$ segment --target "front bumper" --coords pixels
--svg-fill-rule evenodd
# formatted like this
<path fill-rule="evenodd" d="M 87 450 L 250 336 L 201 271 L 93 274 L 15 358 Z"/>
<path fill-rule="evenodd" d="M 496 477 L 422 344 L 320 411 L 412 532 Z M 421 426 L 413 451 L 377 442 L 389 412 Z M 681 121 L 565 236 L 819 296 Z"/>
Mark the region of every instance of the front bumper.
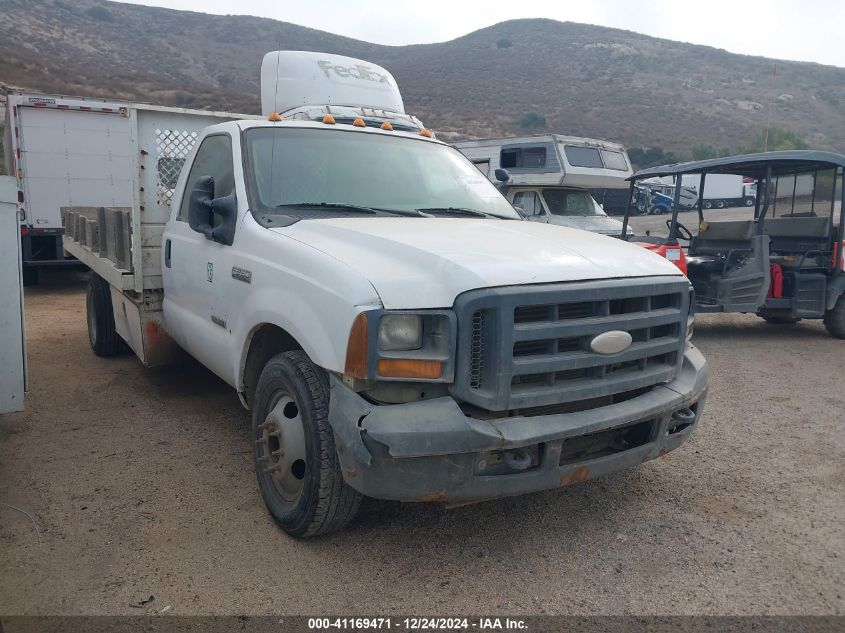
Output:
<path fill-rule="evenodd" d="M 710 369 L 698 349 L 687 347 L 681 373 L 672 381 L 625 402 L 581 412 L 530 417 L 515 417 L 485 420 L 467 416 L 451 396 L 397 405 L 376 405 L 367 401 L 332 376 L 329 420 L 334 432 L 339 459 L 346 482 L 361 493 L 376 498 L 406 501 L 439 501 L 454 505 L 554 488 L 615 472 L 661 456 L 683 444 L 701 419 Z M 581 446 L 609 436 L 608 431 L 640 423 L 651 430 L 633 448 L 609 447 L 590 456 L 589 451 L 571 454 L 572 438 Z M 529 469 L 493 474 L 482 468 L 493 454 L 520 448 L 535 456 Z M 682 419 L 672 414 L 691 407 L 695 416 Z"/>

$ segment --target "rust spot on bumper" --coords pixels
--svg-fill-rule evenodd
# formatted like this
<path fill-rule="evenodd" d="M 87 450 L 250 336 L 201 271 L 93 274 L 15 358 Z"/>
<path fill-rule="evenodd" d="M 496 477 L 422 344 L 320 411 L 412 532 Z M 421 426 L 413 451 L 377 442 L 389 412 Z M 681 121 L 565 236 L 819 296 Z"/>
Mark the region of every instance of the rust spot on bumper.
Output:
<path fill-rule="evenodd" d="M 589 470 L 587 466 L 581 466 L 571 471 L 570 471 L 562 476 L 559 484 L 561 487 L 584 481 L 588 478 Z"/>
<path fill-rule="evenodd" d="M 441 491 L 434 491 L 430 493 L 423 495 L 417 499 L 422 502 L 432 502 L 445 501 L 446 496 L 444 491 L 440 490 Z"/>

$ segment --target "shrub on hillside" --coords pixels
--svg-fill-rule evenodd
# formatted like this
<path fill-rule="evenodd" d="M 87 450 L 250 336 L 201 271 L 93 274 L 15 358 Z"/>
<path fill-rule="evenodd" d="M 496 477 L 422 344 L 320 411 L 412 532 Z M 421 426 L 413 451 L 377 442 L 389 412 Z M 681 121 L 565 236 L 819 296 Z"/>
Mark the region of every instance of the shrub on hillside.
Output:
<path fill-rule="evenodd" d="M 85 14 L 92 18 L 100 21 L 109 22 L 113 22 L 114 18 L 110 12 L 104 7 L 100 6 L 93 6 L 86 10 Z"/>
<path fill-rule="evenodd" d="M 546 120 L 544 116 L 534 111 L 531 111 L 524 114 L 519 120 L 520 127 L 527 129 L 542 129 L 546 127 Z"/>

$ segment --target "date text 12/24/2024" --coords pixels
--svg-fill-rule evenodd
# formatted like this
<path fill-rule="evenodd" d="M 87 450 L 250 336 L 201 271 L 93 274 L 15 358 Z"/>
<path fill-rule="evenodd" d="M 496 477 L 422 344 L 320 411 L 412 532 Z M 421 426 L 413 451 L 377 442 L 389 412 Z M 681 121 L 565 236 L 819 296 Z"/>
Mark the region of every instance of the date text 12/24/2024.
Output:
<path fill-rule="evenodd" d="M 347 630 L 353 631 L 366 630 L 472 630 L 524 630 L 528 628 L 525 620 L 514 618 L 484 617 L 475 618 L 419 617 L 392 618 L 386 617 L 345 617 L 327 618 L 309 618 L 307 625 L 309 630 L 316 631 Z"/>

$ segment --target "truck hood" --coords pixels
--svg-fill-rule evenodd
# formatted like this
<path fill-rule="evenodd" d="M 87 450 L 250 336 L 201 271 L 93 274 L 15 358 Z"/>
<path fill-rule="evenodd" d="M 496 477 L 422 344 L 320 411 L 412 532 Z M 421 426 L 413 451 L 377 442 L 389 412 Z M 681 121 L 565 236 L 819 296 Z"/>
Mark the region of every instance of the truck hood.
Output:
<path fill-rule="evenodd" d="M 451 218 L 340 218 L 301 221 L 289 226 L 269 229 L 315 248 L 353 268 L 369 279 L 387 309 L 450 308 L 457 296 L 472 289 L 514 285 L 662 275 L 677 276 L 681 274 L 673 263 L 640 247 L 614 238 L 560 226 L 521 221 Z"/>
<path fill-rule="evenodd" d="M 580 229 L 593 232 L 617 236 L 622 234 L 622 223 L 614 219 L 604 215 L 584 216 L 566 216 L 552 215 L 549 219 L 549 224 Z"/>

